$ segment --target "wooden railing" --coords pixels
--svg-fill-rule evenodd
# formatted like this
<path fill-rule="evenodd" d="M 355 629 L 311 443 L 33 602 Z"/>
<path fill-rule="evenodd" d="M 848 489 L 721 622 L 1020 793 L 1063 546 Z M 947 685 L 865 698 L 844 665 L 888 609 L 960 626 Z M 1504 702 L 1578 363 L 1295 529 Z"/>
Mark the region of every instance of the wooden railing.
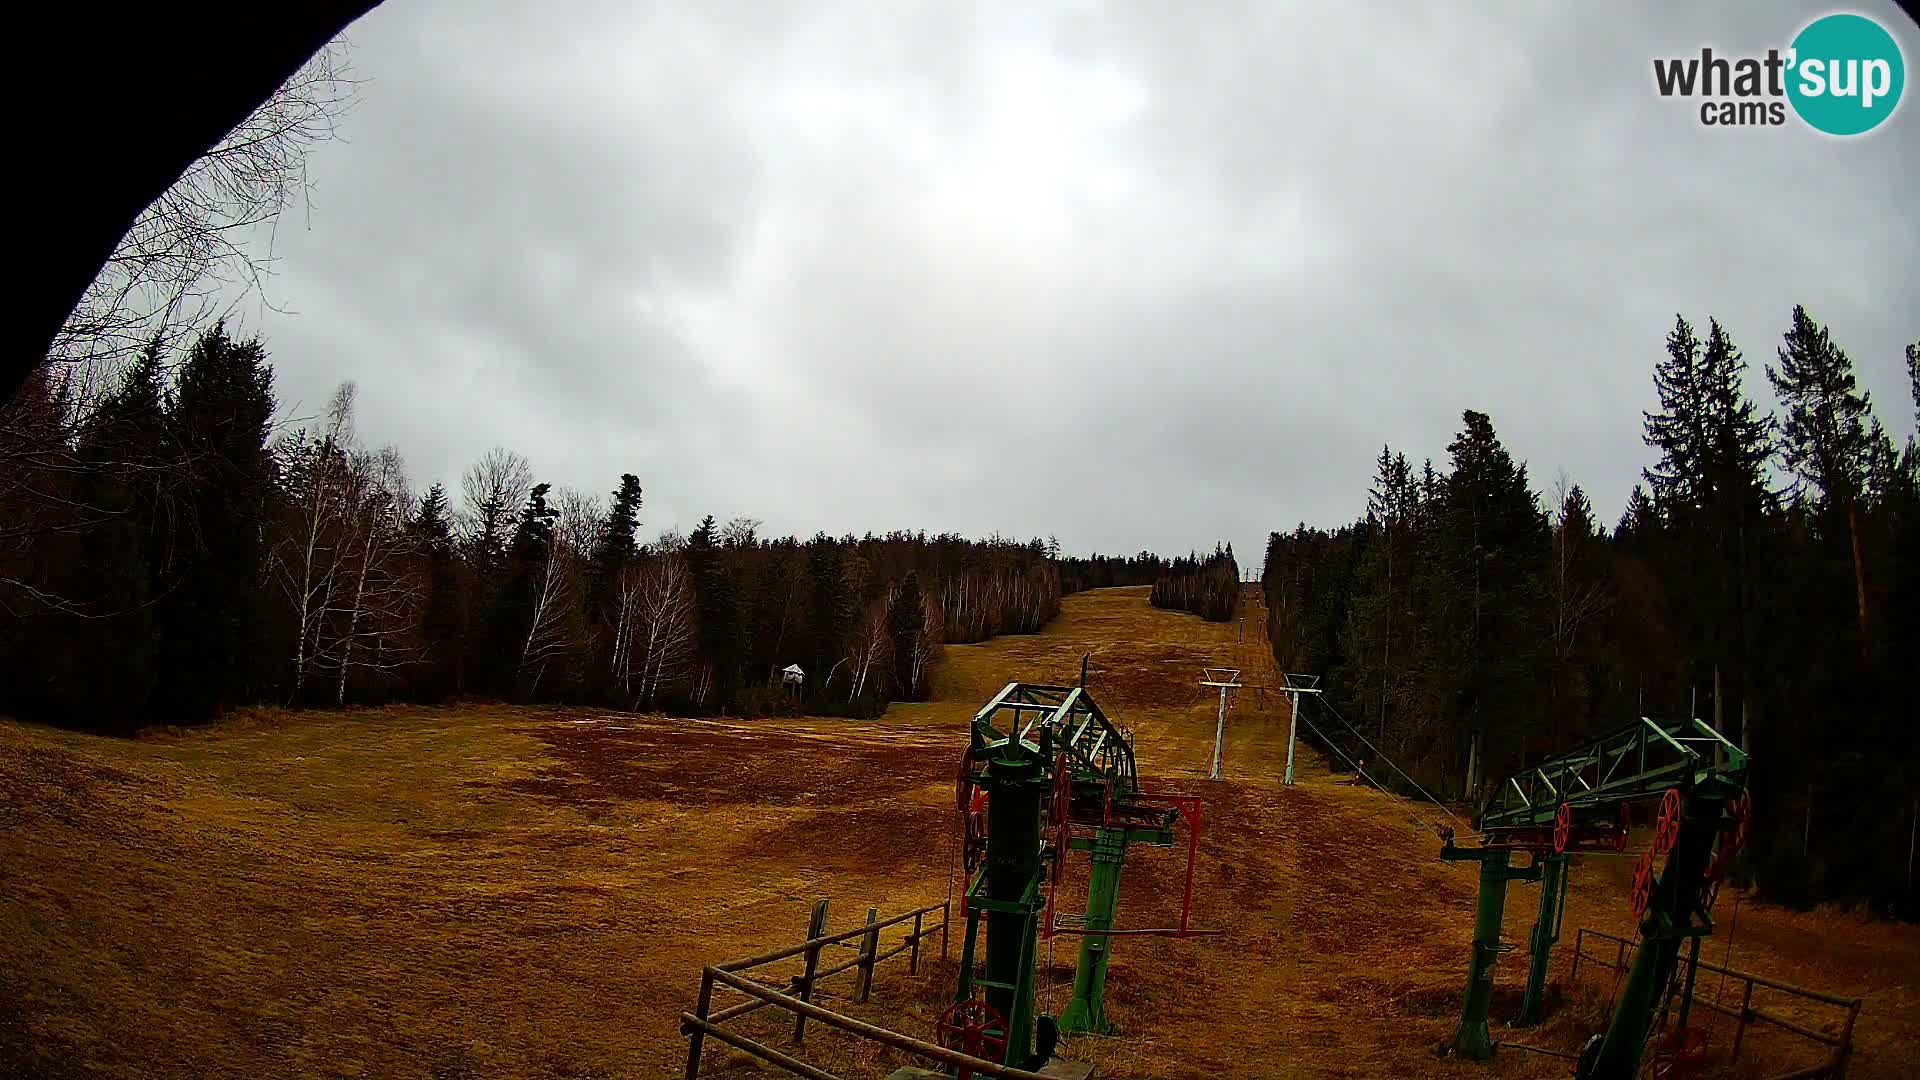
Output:
<path fill-rule="evenodd" d="M 1747 1028 L 1756 1023 L 1773 1025 L 1831 1049 L 1827 1062 L 1780 1075 L 1770 1080 L 1811 1080 L 1816 1077 L 1843 1078 L 1853 1047 L 1853 1033 L 1863 999 L 1838 996 L 1796 986 L 1768 978 L 1700 961 L 1697 967 L 1745 983 L 1738 1009 L 1695 994 L 1693 1004 L 1736 1019 L 1736 1024 L 1728 1061 L 1738 1059 Z M 1796 997 L 1846 1010 L 1837 1033 L 1813 1030 L 1793 1020 L 1753 1007 L 1755 987 L 1763 987 Z M 1581 927 L 1577 932 L 1570 979 L 1577 979 L 1582 959 L 1619 974 L 1627 970 L 1637 943 L 1609 933 Z M 1617 945 L 1612 956 L 1586 952 L 1588 938 L 1603 940 Z"/>
<path fill-rule="evenodd" d="M 938 933 L 946 955 L 948 904 L 932 904 L 881 920 L 870 907 L 864 925 L 832 934 L 824 933 L 829 903 L 823 899 L 814 906 L 806 941 L 763 954 L 704 967 L 695 1010 L 681 1014 L 681 1030 L 690 1040 L 684 1080 L 697 1079 L 706 1036 L 809 1080 L 839 1080 L 836 1076 L 784 1051 L 723 1027 L 724 1023 L 772 1006 L 795 1014 L 791 1042 L 802 1045 L 809 1020 L 990 1080 L 1050 1080 L 1042 1075 L 976 1057 L 892 1031 L 813 1004 L 814 989 L 822 981 L 850 970 L 857 972 L 853 1000 L 868 1001 L 876 966 L 905 952 L 909 957 L 909 974 L 918 974 L 921 941 Z M 744 972 L 795 957 L 803 958 L 804 972 L 788 979 L 784 988 L 747 977 Z M 900 943 L 881 952 L 881 932 L 911 921 L 912 928 Z M 856 948 L 856 955 L 822 970 L 822 952 L 833 946 Z M 737 992 L 749 1000 L 712 1011 L 715 988 Z M 942 916 L 938 925 L 925 926 L 925 919 L 937 911 Z"/>

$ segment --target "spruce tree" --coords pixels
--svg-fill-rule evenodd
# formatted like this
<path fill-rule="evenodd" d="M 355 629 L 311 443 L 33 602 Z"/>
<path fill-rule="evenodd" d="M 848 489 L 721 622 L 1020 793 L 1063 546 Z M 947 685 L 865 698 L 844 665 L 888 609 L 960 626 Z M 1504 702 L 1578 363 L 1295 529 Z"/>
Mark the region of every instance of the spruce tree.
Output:
<path fill-rule="evenodd" d="M 157 612 L 162 626 L 157 699 L 166 713 L 179 723 L 204 720 L 226 706 L 255 699 L 256 672 L 267 657 L 260 638 L 268 617 L 263 587 L 264 533 L 273 475 L 267 440 L 273 409 L 272 372 L 258 340 L 236 341 L 218 324 L 196 342 L 183 365 L 166 421 L 177 440 L 177 466 L 184 476 L 185 492 L 174 504 L 180 520 L 172 547 L 172 586 Z"/>
<path fill-rule="evenodd" d="M 1861 647 L 1868 642 L 1868 598 L 1862 544 L 1859 498 L 1867 477 L 1873 443 L 1869 431 L 1871 416 L 1870 394 L 1859 390 L 1850 357 L 1832 342 L 1828 331 L 1811 318 L 1804 306 L 1795 305 L 1791 325 L 1778 352 L 1779 366 L 1766 368 L 1766 374 L 1786 412 L 1779 445 L 1783 461 L 1801 485 L 1813 487 L 1824 533 L 1833 538 L 1844 536 L 1850 550 Z"/>
<path fill-rule="evenodd" d="M 1463 413 L 1463 428 L 1448 448 L 1453 466 L 1444 483 L 1441 554 L 1448 568 L 1447 639 L 1451 654 L 1443 660 L 1453 672 L 1454 694 L 1468 733 L 1469 793 L 1476 795 L 1489 776 L 1525 756 L 1536 710 L 1529 706 L 1527 686 L 1542 659 L 1540 579 L 1547 535 L 1545 518 L 1528 484 L 1525 466 L 1515 463 L 1499 440 L 1487 415 L 1470 410 Z"/>
<path fill-rule="evenodd" d="M 894 594 L 888 616 L 889 629 L 892 639 L 896 694 L 901 700 L 916 701 L 922 699 L 924 672 L 916 662 L 920 647 L 920 640 L 925 621 L 924 600 L 916 571 L 909 571 Z"/>
<path fill-rule="evenodd" d="M 146 349 L 82 433 L 77 450 L 80 470 L 71 499 L 92 524 L 74 535 L 70 571 L 59 593 L 77 599 L 87 614 L 83 648 L 69 647 L 58 669 L 69 676 L 63 697 L 94 726 L 123 732 L 138 726 L 156 678 L 157 631 L 152 603 L 162 587 L 156 579 L 159 535 L 164 526 L 159 514 L 166 433 L 159 343 Z M 98 666 L 102 658 L 110 658 L 112 677 L 102 678 Z"/>
<path fill-rule="evenodd" d="M 842 548 L 833 540 L 820 533 L 809 544 L 807 571 L 812 587 L 810 614 L 811 649 L 809 653 L 812 670 L 809 681 L 815 689 L 824 692 L 835 668 L 846 655 L 857 615 L 855 599 L 846 579 Z"/>
<path fill-rule="evenodd" d="M 1710 321 L 1708 340 L 1701 343 L 1683 317 L 1667 340 L 1668 356 L 1656 367 L 1655 381 L 1662 412 L 1646 415 L 1646 443 L 1660 452 L 1659 463 L 1644 472 L 1665 529 L 1662 564 L 1669 594 L 1683 613 L 1714 687 L 1710 699 L 1720 711 L 1728 700 L 1743 702 L 1756 661 L 1757 591 L 1753 570 L 1764 547 L 1765 516 L 1773 501 L 1765 480 L 1765 464 L 1772 452 L 1769 423 L 1744 393 L 1745 364 L 1740 351 L 1717 320 Z"/>
<path fill-rule="evenodd" d="M 637 532 L 642 501 L 642 490 L 636 475 L 622 474 L 619 487 L 614 491 L 598 548 L 592 555 L 587 590 L 587 608 L 598 618 L 606 618 L 613 608 L 616 599 L 614 595 L 621 571 L 638 556 Z"/>
<path fill-rule="evenodd" d="M 710 514 L 688 539 L 687 556 L 698 611 L 700 652 L 712 673 L 712 703 L 723 711 L 737 704 L 747 643 L 736 584 L 726 564 L 714 519 Z"/>
<path fill-rule="evenodd" d="M 424 643 L 424 669 L 417 695 L 434 701 L 457 691 L 460 684 L 462 602 L 457 557 L 445 487 L 436 481 L 421 500 L 412 528 L 425 553 L 427 584 L 426 604 L 421 626 Z"/>
<path fill-rule="evenodd" d="M 480 680 L 496 692 L 511 697 L 522 697 L 527 689 L 521 662 L 536 616 L 542 572 L 552 554 L 554 524 L 559 512 L 546 501 L 552 485 L 542 482 L 532 488 L 519 515 L 505 555 L 504 579 L 493 601 L 487 622 L 487 643 Z"/>

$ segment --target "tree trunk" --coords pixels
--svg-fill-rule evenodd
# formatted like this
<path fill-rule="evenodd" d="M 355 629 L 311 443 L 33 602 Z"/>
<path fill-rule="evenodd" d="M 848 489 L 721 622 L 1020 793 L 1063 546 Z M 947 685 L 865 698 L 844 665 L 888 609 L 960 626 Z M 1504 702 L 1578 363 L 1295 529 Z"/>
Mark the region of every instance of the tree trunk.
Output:
<path fill-rule="evenodd" d="M 1870 654 L 1869 642 L 1868 605 L 1864 574 L 1864 567 L 1856 498 L 1850 495 L 1847 504 L 1847 513 L 1856 590 L 1857 609 L 1860 634 L 1860 649 L 1863 660 Z"/>

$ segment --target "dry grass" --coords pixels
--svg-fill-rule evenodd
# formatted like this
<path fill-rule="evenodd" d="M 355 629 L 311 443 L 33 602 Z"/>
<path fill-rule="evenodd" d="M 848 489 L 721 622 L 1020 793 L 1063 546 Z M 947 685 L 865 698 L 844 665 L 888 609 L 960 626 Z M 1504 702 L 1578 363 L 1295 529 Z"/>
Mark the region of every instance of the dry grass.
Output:
<path fill-rule="evenodd" d="M 1047 633 L 949 649 L 932 704 L 898 707 L 877 724 L 821 719 L 704 722 L 581 711 L 474 707 L 295 714 L 266 711 L 211 729 L 118 742 L 0 723 L 0 1068 L 35 1076 L 190 1077 L 660 1077 L 677 1075 L 685 1050 L 676 1015 L 691 1003 L 701 964 L 798 940 L 814 897 L 834 898 L 834 926 L 940 899 L 946 885 L 951 775 L 967 716 L 1006 680 L 1071 682 L 1091 650 L 1094 691 L 1108 711 L 1136 729 L 1142 770 L 1152 787 L 1208 797 L 1195 922 L 1227 934 L 1189 940 L 1123 939 L 1116 952 L 1108 1000 L 1121 1037 L 1079 1040 L 1070 1051 L 1112 1077 L 1293 1076 L 1521 1077 L 1566 1075 L 1566 1063 L 1510 1052 L 1488 1067 L 1434 1057 L 1450 1031 L 1467 960 L 1475 871 L 1438 862 L 1435 842 L 1382 794 L 1347 785 L 1307 753 L 1299 786 L 1281 787 L 1286 710 L 1242 700 L 1231 723 L 1225 782 L 1206 782 L 1214 710 L 1194 685 L 1200 666 L 1259 656 L 1229 628 L 1148 608 L 1143 589 L 1074 596 Z M 1920 937 L 1910 928 L 1742 905 L 1732 964 L 1835 992 L 1867 996 L 1854 1077 L 1907 1076 L 1920 1054 Z M 926 1033 L 952 979 L 949 965 L 914 979 L 895 961 L 866 1006 L 837 1005 L 908 1032 Z M 1577 864 L 1557 976 L 1564 983 L 1573 926 L 1626 930 L 1624 863 L 1591 858 Z M 1170 921 L 1179 861 L 1162 852 L 1132 857 L 1122 887 L 1123 925 Z M 1610 982 L 1588 974 L 1531 1044 L 1570 1049 L 1593 1027 Z M 849 1076 L 880 1075 L 899 1058 L 821 1031 L 808 1036 L 808 1054 Z M 1809 1055 L 1789 1041 L 1750 1036 L 1750 1057 L 1776 1067 Z M 1046 980 L 1056 1010 L 1072 978 L 1072 944 L 1061 938 Z M 1516 886 L 1509 904 L 1508 940 L 1524 940 L 1537 892 Z M 765 1075 L 756 1064 L 712 1049 L 706 1067 L 717 1076 Z M 1506 1011 L 1525 971 L 1517 953 L 1498 970 Z M 783 1046 L 785 1022 L 764 1013 L 742 1024 Z M 1707 958 L 1725 958 L 1725 935 L 1708 942 Z"/>

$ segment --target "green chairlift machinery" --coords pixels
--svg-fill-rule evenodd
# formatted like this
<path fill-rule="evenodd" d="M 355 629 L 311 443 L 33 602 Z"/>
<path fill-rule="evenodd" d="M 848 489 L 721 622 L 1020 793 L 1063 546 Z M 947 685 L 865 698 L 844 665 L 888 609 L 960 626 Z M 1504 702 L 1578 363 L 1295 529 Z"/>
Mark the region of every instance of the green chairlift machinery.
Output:
<path fill-rule="evenodd" d="M 1675 1032 L 1657 1052 L 1668 1056 L 1697 1051 L 1684 1038 L 1701 938 L 1712 933 L 1711 907 L 1733 856 L 1744 844 L 1751 809 L 1746 790 L 1747 755 L 1699 719 L 1667 725 L 1644 718 L 1575 750 L 1553 757 L 1502 780 L 1477 817 L 1480 847 L 1458 848 L 1450 831 L 1443 831 L 1442 860 L 1479 862 L 1480 884 L 1468 986 L 1452 1047 L 1461 1056 L 1485 1060 L 1496 1047 L 1487 1026 L 1493 967 L 1498 954 L 1507 883 L 1538 880 L 1542 888 L 1539 912 L 1529 940 L 1530 970 L 1516 1027 L 1540 1022 L 1547 971 L 1565 904 L 1567 856 L 1584 851 L 1626 852 L 1632 803 L 1659 801 L 1651 845 L 1636 864 L 1632 902 L 1643 940 L 1606 1032 L 1593 1038 L 1580 1057 L 1580 1080 L 1628 1080 L 1636 1074 L 1654 1017 L 1667 1008 L 1682 942 L 1692 943 Z M 1510 860 L 1516 852 L 1529 854 L 1529 865 L 1515 868 Z"/>
<path fill-rule="evenodd" d="M 966 827 L 964 913 L 967 920 L 955 1003 L 941 1017 L 935 1034 L 944 1045 L 1034 1069 L 1050 1057 L 1058 1032 L 1109 1032 L 1102 1002 L 1112 938 L 1124 934 L 1195 935 L 1189 923 L 1200 811 L 1198 798 L 1149 794 L 1140 789 L 1131 734 L 1111 721 L 1082 687 L 1009 683 L 975 714 L 955 796 Z M 1186 824 L 1188 857 L 1180 926 L 1148 930 L 1119 930 L 1115 925 L 1119 878 L 1129 843 L 1172 846 L 1178 823 Z M 1035 1014 L 1034 985 L 1040 939 L 1059 933 L 1083 937 L 1073 996 L 1057 1020 Z M 1053 900 L 1069 851 L 1091 853 L 1088 908 L 1079 920 L 1055 915 Z M 982 919 L 986 934 L 984 975 L 974 976 Z"/>

